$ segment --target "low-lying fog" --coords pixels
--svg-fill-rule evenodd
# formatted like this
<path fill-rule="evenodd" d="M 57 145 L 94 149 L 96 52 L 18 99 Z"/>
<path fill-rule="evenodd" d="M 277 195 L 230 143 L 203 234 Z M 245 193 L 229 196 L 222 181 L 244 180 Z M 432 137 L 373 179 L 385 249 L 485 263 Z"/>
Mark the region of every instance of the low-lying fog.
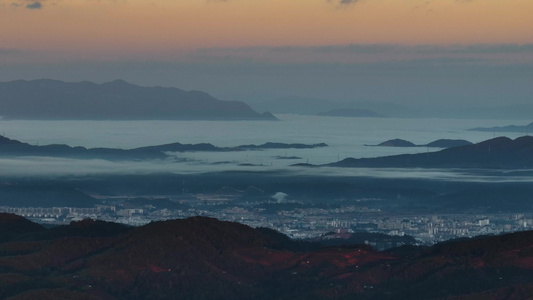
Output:
<path fill-rule="evenodd" d="M 127 149 L 178 142 L 183 143 L 210 143 L 216 146 L 224 147 L 271 142 L 315 144 L 327 143 L 329 147 L 310 149 L 274 149 L 253 151 L 219 152 L 195 152 L 169 153 L 168 160 L 154 161 L 123 161 L 117 162 L 95 159 L 88 160 L 34 157 L 0 158 L 1 174 L 5 176 L 78 176 L 92 174 L 200 173 L 230 171 L 274 171 L 290 175 L 307 174 L 329 176 L 355 176 L 401 178 L 433 178 L 437 180 L 478 181 L 533 181 L 532 172 L 502 173 L 497 171 L 490 173 L 472 170 L 407 169 L 329 168 L 317 168 L 291 167 L 297 163 L 324 164 L 350 157 L 373 157 L 409 153 L 416 153 L 441 150 L 436 148 L 367 147 L 391 139 L 399 138 L 418 144 L 425 144 L 438 139 L 461 139 L 478 142 L 494 137 L 494 133 L 468 131 L 469 128 L 528 124 L 528 121 L 426 119 L 360 118 L 344 118 L 288 115 L 280 115 L 280 122 L 244 121 L 225 122 L 221 121 L 10 121 L 0 120 L 0 128 L 4 136 L 34 145 L 63 144 L 74 146 L 120 148 Z M 501 135 L 515 138 L 523 134 L 510 133 Z"/>
<path fill-rule="evenodd" d="M 234 162 L 212 164 L 200 161 L 175 161 L 171 159 L 167 160 L 137 161 L 121 161 L 117 162 L 98 159 L 76 159 L 41 157 L 26 157 L 22 158 L 6 158 L 0 159 L 0 167 L 2 171 L 2 177 L 26 177 L 30 176 L 47 177 L 73 177 L 91 175 L 108 175 L 165 173 L 178 174 L 192 174 L 231 171 L 275 173 L 279 176 L 302 176 L 306 175 L 319 176 L 356 177 L 422 179 L 469 182 L 533 182 L 533 170 L 520 170 L 508 171 L 494 170 L 432 169 L 412 168 L 408 169 L 396 168 L 344 168 L 322 167 L 318 168 L 298 167 L 282 167 L 263 165 L 256 166 L 246 165 L 239 165 Z"/>

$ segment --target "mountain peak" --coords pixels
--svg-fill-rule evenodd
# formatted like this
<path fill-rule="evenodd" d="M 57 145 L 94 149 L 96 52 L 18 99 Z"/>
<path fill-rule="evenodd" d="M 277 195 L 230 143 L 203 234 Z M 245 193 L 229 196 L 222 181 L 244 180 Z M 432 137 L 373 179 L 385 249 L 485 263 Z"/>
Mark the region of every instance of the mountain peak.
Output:
<path fill-rule="evenodd" d="M 383 142 L 377 145 L 377 146 L 381 146 L 400 147 L 413 147 L 417 146 L 413 143 L 405 140 L 400 139 L 396 138 L 398 139 L 394 139 Z"/>

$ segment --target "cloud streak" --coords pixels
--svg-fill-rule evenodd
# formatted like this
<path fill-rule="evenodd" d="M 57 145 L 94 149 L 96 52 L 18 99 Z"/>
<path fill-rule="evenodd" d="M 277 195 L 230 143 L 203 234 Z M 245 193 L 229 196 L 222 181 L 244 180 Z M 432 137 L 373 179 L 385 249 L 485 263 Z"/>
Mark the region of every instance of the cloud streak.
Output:
<path fill-rule="evenodd" d="M 21 8 L 25 8 L 31 10 L 39 10 L 43 8 L 43 4 L 42 2 L 46 0 L 16 0 L 11 2 L 7 2 L 0 1 L 0 7 L 2 4 L 7 5 L 8 5 L 12 8 L 16 9 Z"/>
<path fill-rule="evenodd" d="M 346 45 L 304 46 L 272 47 L 210 48 L 198 49 L 190 53 L 190 61 L 206 63 L 213 62 L 223 62 L 227 63 L 240 62 L 295 63 L 371 63 L 417 61 L 440 61 L 444 59 L 449 63 L 456 61 L 462 63 L 478 64 L 483 63 L 490 64 L 533 63 L 533 44 L 484 44 L 462 45 L 417 45 L 411 46 L 395 44 L 348 44 Z"/>
<path fill-rule="evenodd" d="M 36 10 L 42 9 L 42 4 L 39 2 L 32 2 L 34 3 L 30 3 L 26 5 L 26 7 L 27 9 Z"/>
<path fill-rule="evenodd" d="M 483 44 L 461 45 L 418 45 L 410 46 L 395 44 L 347 44 L 345 45 L 305 46 L 264 47 L 259 46 L 251 47 L 242 47 L 230 48 L 218 47 L 197 49 L 195 53 L 206 54 L 224 52 L 244 52 L 248 53 L 259 52 L 275 52 L 279 53 L 298 52 L 306 51 L 320 53 L 352 53 L 356 54 L 381 53 L 464 53 L 468 54 L 497 53 L 533 53 L 533 44 Z"/>
<path fill-rule="evenodd" d="M 342 7 L 354 4 L 361 1 L 362 0 L 327 0 L 328 3 L 332 3 L 336 4 L 341 7 Z"/>
<path fill-rule="evenodd" d="M 339 4 L 343 5 L 347 5 L 356 3 L 360 1 L 361 0 L 340 0 L 339 3 Z"/>

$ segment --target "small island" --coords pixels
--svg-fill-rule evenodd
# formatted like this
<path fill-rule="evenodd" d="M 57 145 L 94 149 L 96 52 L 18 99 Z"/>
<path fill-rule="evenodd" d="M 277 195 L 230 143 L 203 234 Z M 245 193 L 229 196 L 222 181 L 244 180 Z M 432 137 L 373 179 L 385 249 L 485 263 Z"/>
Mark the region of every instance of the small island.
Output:
<path fill-rule="evenodd" d="M 66 158 L 87 159 L 124 160 L 165 159 L 169 157 L 165 152 L 194 152 L 198 151 L 207 152 L 251 151 L 258 151 L 268 149 L 310 149 L 329 146 L 325 143 L 309 144 L 303 144 L 295 143 L 291 144 L 283 143 L 269 142 L 258 145 L 243 145 L 232 147 L 218 147 L 209 143 L 189 144 L 175 143 L 153 146 L 141 147 L 132 149 L 98 148 L 73 147 L 63 144 L 41 145 L 32 145 L 8 138 L 0 135 L 0 156 L 18 157 L 25 156 L 62 157 Z"/>
<path fill-rule="evenodd" d="M 445 148 L 449 148 L 462 146 L 471 145 L 472 143 L 468 141 L 460 139 L 442 139 L 436 140 L 427 144 L 417 145 L 409 141 L 401 139 L 391 139 L 393 140 L 388 140 L 379 144 L 375 145 L 366 145 L 364 146 L 381 147 L 424 147 Z"/>
<path fill-rule="evenodd" d="M 467 168 L 490 169 L 526 169 L 533 168 L 533 137 L 527 136 L 523 136 L 513 140 L 506 137 L 499 137 L 475 144 L 449 148 L 434 152 L 414 154 L 407 154 L 370 158 L 347 158 L 341 161 L 324 165 L 332 167 L 355 167 L 378 168 Z"/>

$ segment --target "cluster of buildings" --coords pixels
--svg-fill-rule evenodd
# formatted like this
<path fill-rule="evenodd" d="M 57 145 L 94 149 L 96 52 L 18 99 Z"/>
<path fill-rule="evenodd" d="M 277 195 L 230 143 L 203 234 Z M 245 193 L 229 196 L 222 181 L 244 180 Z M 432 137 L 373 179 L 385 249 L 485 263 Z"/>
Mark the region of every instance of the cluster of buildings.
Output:
<path fill-rule="evenodd" d="M 412 236 L 421 243 L 428 244 L 455 238 L 496 234 L 533 229 L 533 216 L 529 214 L 516 214 L 508 213 L 478 215 L 470 214 L 429 215 L 409 214 L 400 215 L 358 205 L 349 205 L 331 208 L 306 207 L 300 204 L 291 209 L 281 209 L 274 203 L 270 203 L 270 210 L 260 205 L 243 204 L 237 205 L 214 205 L 198 203 L 197 205 L 184 209 L 157 209 L 149 204 L 139 207 L 126 207 L 119 205 L 98 205 L 92 208 L 58 207 L 45 208 L 39 207 L 14 207 L 0 206 L 0 211 L 17 214 L 39 223 L 62 225 L 88 218 L 136 226 L 140 226 L 153 221 L 184 218 L 195 216 L 206 216 L 223 220 L 239 222 L 254 227 L 268 227 L 279 231 L 293 238 L 301 239 L 314 238 L 333 232 L 341 232 L 345 233 L 364 232 L 382 233 L 392 236 Z"/>

